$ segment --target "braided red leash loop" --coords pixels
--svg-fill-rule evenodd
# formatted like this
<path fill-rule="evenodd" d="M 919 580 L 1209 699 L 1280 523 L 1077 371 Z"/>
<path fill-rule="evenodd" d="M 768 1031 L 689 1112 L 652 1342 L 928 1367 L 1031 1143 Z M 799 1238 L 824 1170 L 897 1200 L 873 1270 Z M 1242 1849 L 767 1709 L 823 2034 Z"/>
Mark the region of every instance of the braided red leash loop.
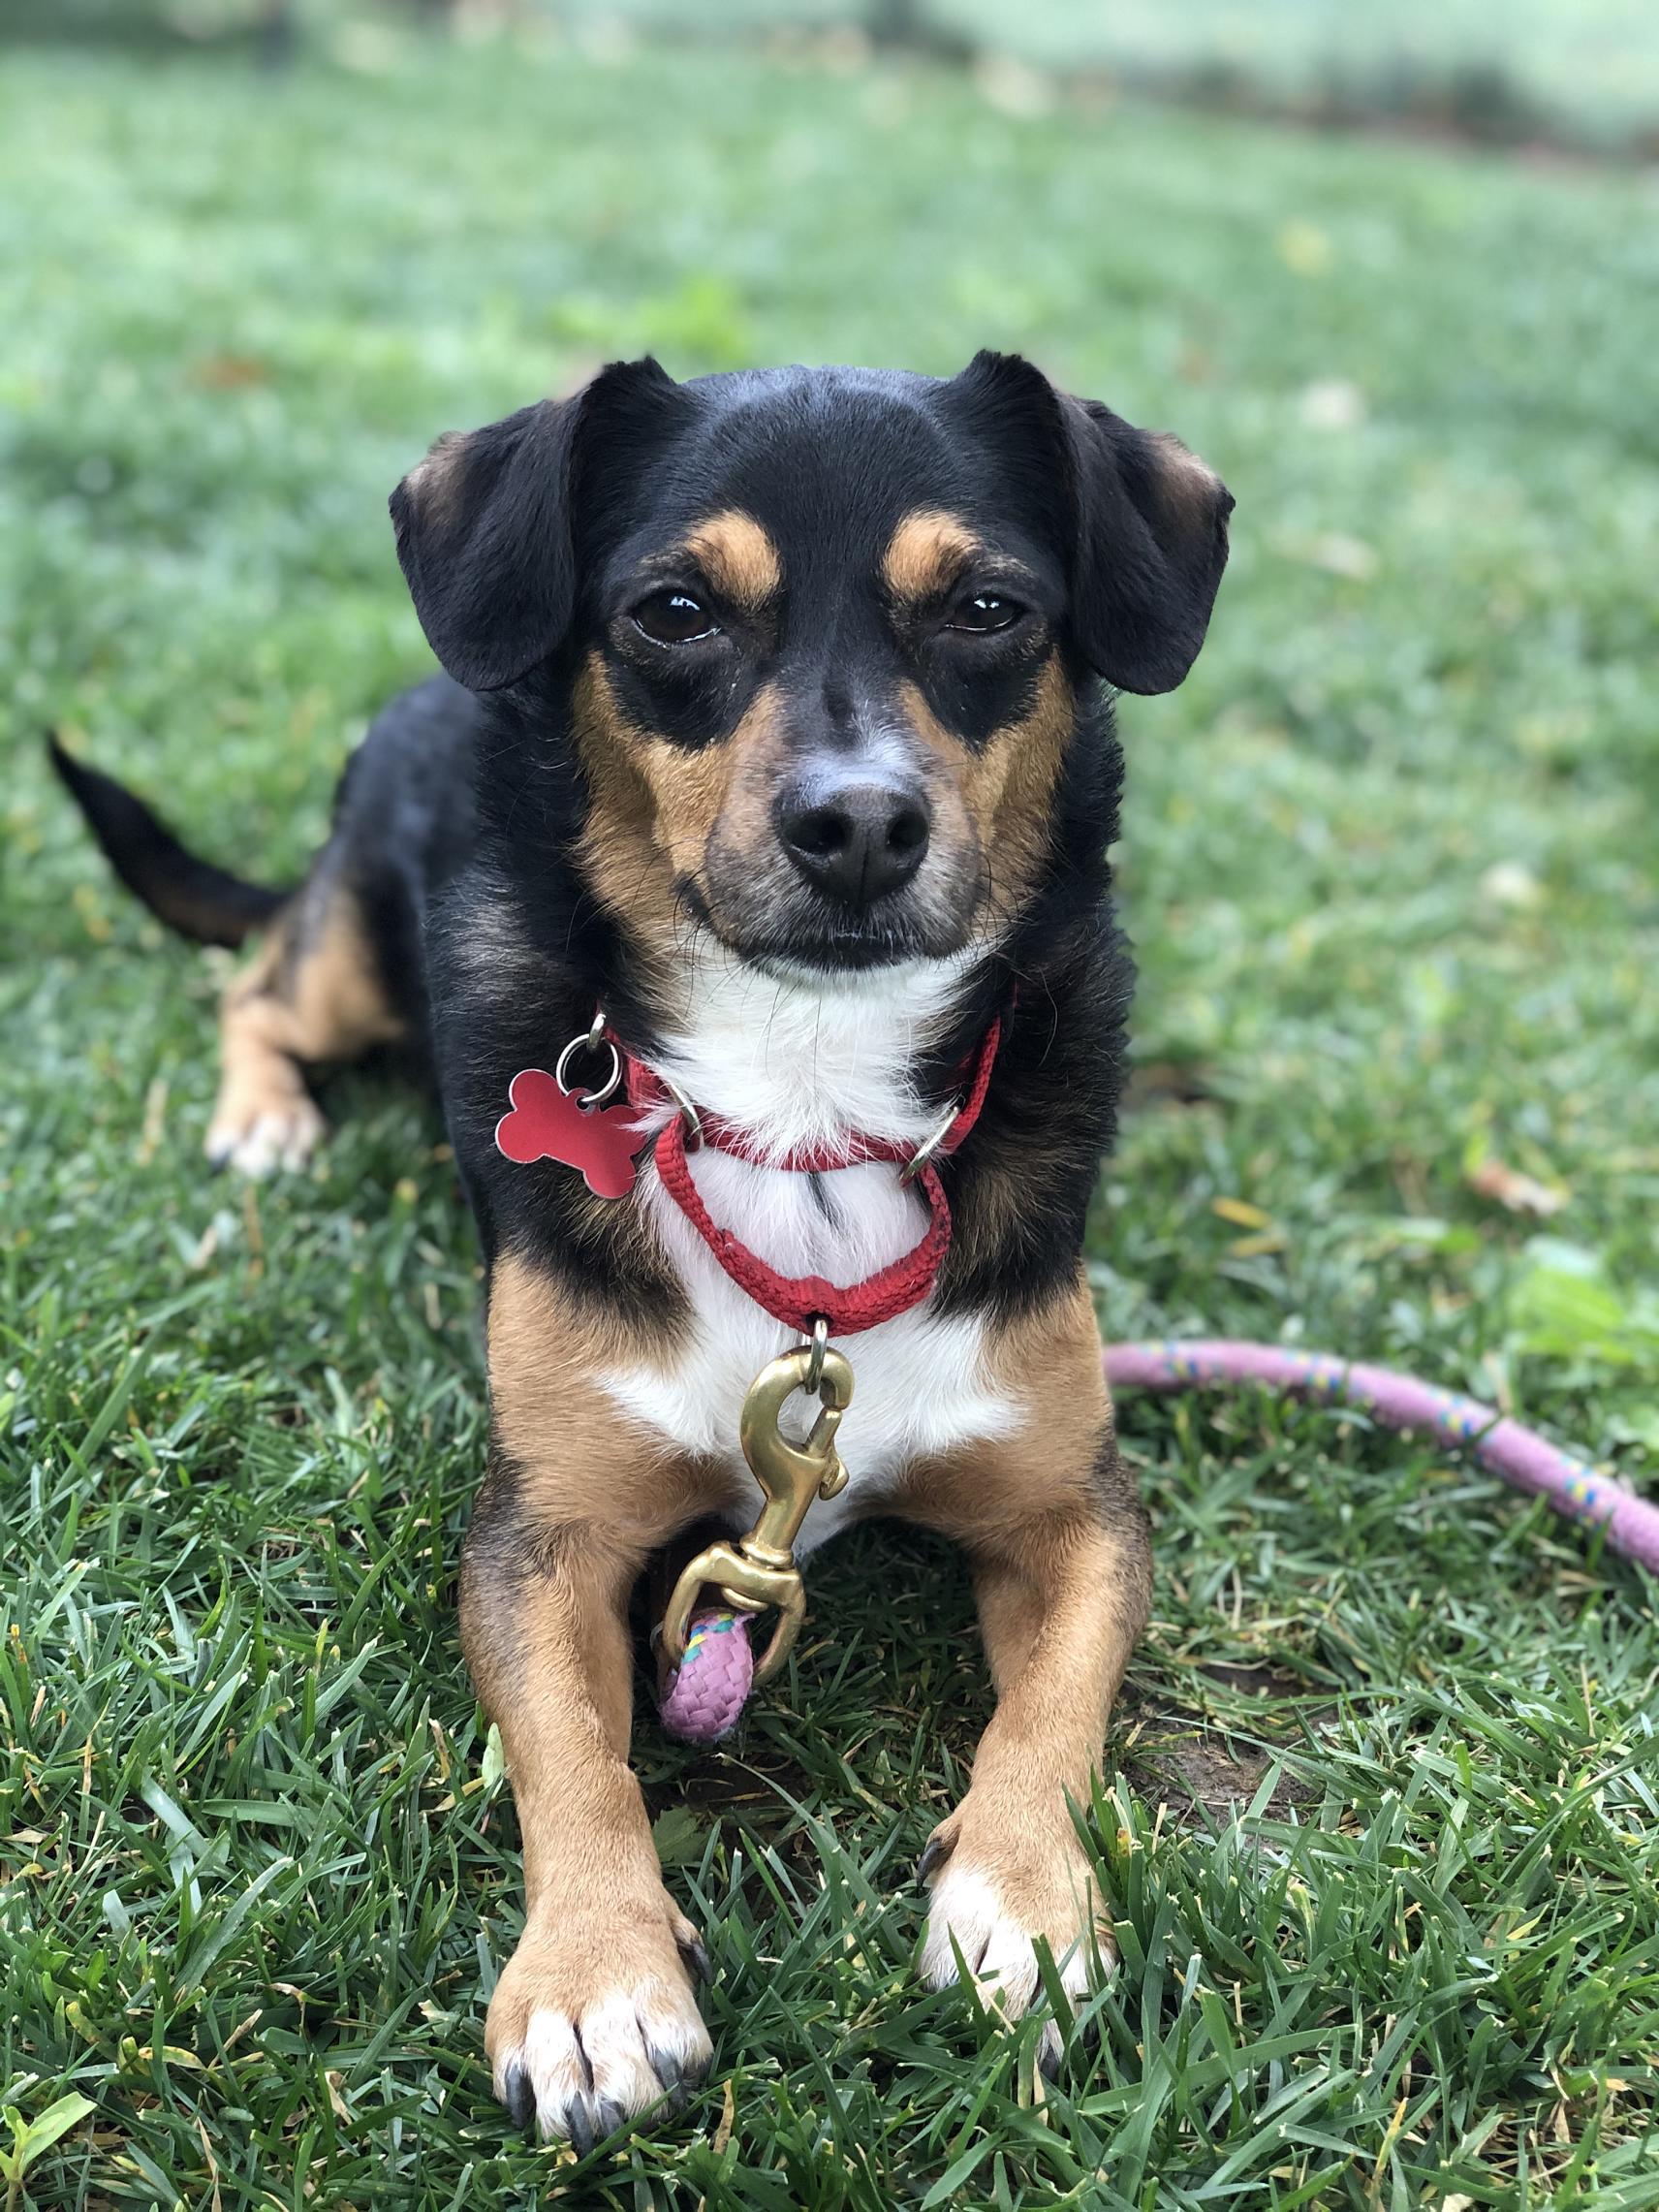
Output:
<path fill-rule="evenodd" d="M 677 1110 L 657 1138 L 654 1157 L 660 1181 L 727 1275 L 767 1312 L 786 1326 L 810 1335 L 816 1320 L 825 1319 L 831 1337 L 857 1333 L 899 1316 L 923 1302 L 933 1287 L 951 1244 L 952 1220 L 948 1197 L 931 1157 L 917 1158 L 917 1147 L 855 1132 L 835 1147 L 805 1148 L 774 1159 L 757 1152 L 746 1133 L 711 1116 L 699 1117 L 703 1142 L 747 1161 L 794 1172 L 824 1173 L 872 1161 L 910 1166 L 929 1207 L 929 1227 L 910 1252 L 855 1284 L 840 1287 L 820 1277 L 788 1278 L 766 1262 L 731 1230 L 716 1224 L 694 1183 L 686 1155 L 686 1117 Z M 993 1022 L 981 1045 L 966 1098 L 932 1151 L 947 1157 L 967 1138 L 983 1109 L 1001 1035 L 1001 1021 Z M 663 1104 L 672 1095 L 648 1068 L 629 1059 L 629 1090 L 636 1105 Z"/>

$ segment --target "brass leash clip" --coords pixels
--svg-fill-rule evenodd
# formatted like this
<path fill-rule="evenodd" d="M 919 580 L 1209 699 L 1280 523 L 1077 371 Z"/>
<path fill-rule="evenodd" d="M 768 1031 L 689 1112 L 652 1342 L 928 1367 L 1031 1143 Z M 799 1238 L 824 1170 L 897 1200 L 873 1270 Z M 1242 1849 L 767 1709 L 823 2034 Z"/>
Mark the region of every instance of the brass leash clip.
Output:
<path fill-rule="evenodd" d="M 673 1665 L 683 1662 L 693 1611 L 704 1589 L 711 1587 L 736 1610 L 750 1615 L 776 1607 L 779 1617 L 766 1650 L 755 1664 L 754 1681 L 764 1683 L 779 1670 L 795 1642 L 805 1616 L 805 1589 L 794 1557 L 794 1543 L 814 1499 L 831 1499 L 844 1488 L 849 1475 L 834 1447 L 835 1434 L 853 1394 L 853 1374 L 846 1357 L 825 1345 L 821 1325 L 813 1339 L 771 1361 L 749 1386 L 740 1415 L 739 1439 L 744 1456 L 767 1500 L 752 1530 L 735 1543 L 721 1538 L 689 1562 L 675 1584 L 662 1623 L 662 1646 Z M 795 1443 L 781 1434 L 778 1415 L 797 1391 L 814 1391 L 821 1402 L 818 1415 L 804 1442 Z"/>

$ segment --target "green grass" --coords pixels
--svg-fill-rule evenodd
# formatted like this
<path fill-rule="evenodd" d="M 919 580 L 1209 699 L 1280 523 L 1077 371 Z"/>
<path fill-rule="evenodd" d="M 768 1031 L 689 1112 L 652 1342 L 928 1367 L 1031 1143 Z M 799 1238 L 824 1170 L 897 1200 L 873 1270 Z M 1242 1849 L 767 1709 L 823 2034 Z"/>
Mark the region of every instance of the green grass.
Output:
<path fill-rule="evenodd" d="M 923 1912 L 908 1869 L 961 1777 L 989 1694 L 956 1562 L 903 1532 L 861 1532 L 814 1567 L 814 1628 L 733 1752 L 692 1757 L 642 1723 L 637 1753 L 675 1890 L 709 1930 L 716 2070 L 685 2122 L 570 2161 L 516 2142 L 487 2094 L 482 2009 L 520 1914 L 513 1819 L 460 1667 L 453 1573 L 484 1440 L 475 1255 L 429 1107 L 372 1070 L 329 1087 L 340 1135 L 310 1177 L 243 1193 L 202 1169 L 215 964 L 169 942 L 116 892 L 40 767 L 39 729 L 62 724 L 228 861 L 292 874 L 320 833 L 338 762 L 379 701 L 427 664 L 393 565 L 384 493 L 438 428 L 480 422 L 610 353 L 653 345 L 682 374 L 743 360 L 854 358 L 948 371 L 983 342 L 1028 347 L 1072 385 L 1188 436 L 1238 493 L 1235 558 L 1208 650 L 1182 693 L 1130 706 L 1122 890 L 1142 959 L 1140 1100 L 1105 1180 L 1092 1251 L 1110 1332 L 1221 1331 L 1334 1345 L 1476 1390 L 1639 1480 L 1657 1446 L 1659 1112 L 1652 549 L 1659 526 L 1659 232 L 1644 184 L 1120 111 L 1017 121 L 951 78 L 863 71 L 831 80 L 723 58 L 598 60 L 406 50 L 380 76 L 319 68 L 274 87 L 225 70 L 14 58 L 0 93 L 0 620 L 4 620 L 0 1495 L 0 2099 L 33 2120 L 70 2092 L 97 2107 L 33 2162 L 17 2201 L 44 2207 L 744 2206 L 1659 2205 L 1659 1756 L 1652 1584 L 1477 1471 L 1336 1413 L 1245 1400 L 1122 1408 L 1157 1529 L 1159 1590 L 1095 1813 L 1125 1965 L 1044 2106 L 1032 2101 L 1030 2053 L 908 1979 Z M 1494 1160 L 1566 1193 L 1548 1223 L 1501 1210 L 1468 1181 Z"/>

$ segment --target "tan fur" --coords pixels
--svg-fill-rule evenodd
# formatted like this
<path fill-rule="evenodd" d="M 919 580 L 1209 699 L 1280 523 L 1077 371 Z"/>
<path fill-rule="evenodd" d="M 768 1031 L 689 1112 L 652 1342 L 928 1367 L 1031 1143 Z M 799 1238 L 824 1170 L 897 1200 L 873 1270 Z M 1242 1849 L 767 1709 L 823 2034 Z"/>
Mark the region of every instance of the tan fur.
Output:
<path fill-rule="evenodd" d="M 664 1888 L 643 1805 L 628 1763 L 634 1668 L 626 1623 L 627 1596 L 647 1554 L 699 1515 L 732 1501 L 733 1478 L 667 1451 L 615 1408 L 596 1378 L 607 1364 L 640 1354 L 640 1338 L 610 1315 L 581 1308 L 519 1255 L 500 1258 L 490 1283 L 488 1340 L 493 1426 L 498 1456 L 482 1497 L 461 1570 L 461 1637 L 476 1689 L 501 1732 L 523 1843 L 527 1929 L 491 2003 L 485 2041 L 492 2058 L 518 2045 L 533 2011 L 551 2007 L 576 2018 L 605 1990 L 650 1981 L 683 1988 L 681 1950 L 697 1939 Z"/>
<path fill-rule="evenodd" d="M 1207 515 L 1219 490 L 1219 480 L 1213 471 L 1172 433 L 1160 432 L 1151 435 L 1159 457 L 1159 487 L 1166 509 L 1180 516 Z"/>
<path fill-rule="evenodd" d="M 464 475 L 460 463 L 471 439 L 467 432 L 446 432 L 433 443 L 424 458 L 407 475 L 406 489 L 431 521 L 442 522 L 449 521 Z"/>
<path fill-rule="evenodd" d="M 661 959 L 673 945 L 677 915 L 673 858 L 659 833 L 656 797 L 644 768 L 644 750 L 657 741 L 628 722 L 616 701 L 600 654 L 590 655 L 573 694 L 574 729 L 591 802 L 579 850 L 583 875 L 600 901 L 625 928 L 638 948 Z M 696 782 L 698 767 L 705 768 L 719 748 L 707 748 L 704 753 L 686 754 L 688 798 Z"/>
<path fill-rule="evenodd" d="M 883 558 L 882 573 L 891 594 L 901 602 L 924 603 L 948 589 L 980 550 L 980 541 L 962 519 L 939 510 L 917 510 L 899 522 Z"/>
<path fill-rule="evenodd" d="M 1034 1313 L 987 1331 L 984 1360 L 986 1385 L 1019 1404 L 1024 1417 L 1018 1430 L 988 1442 L 915 1463 L 898 1488 L 895 1502 L 905 1515 L 933 1527 L 971 1549 L 1017 1539 L 1029 1523 L 1060 1509 L 1093 1511 L 1089 1478 L 1101 1440 L 1111 1436 L 1111 1407 L 1101 1371 L 1099 1332 L 1086 1283 L 1080 1273 L 1067 1290 Z"/>
<path fill-rule="evenodd" d="M 1067 743 L 1075 727 L 1076 700 L 1055 656 L 1042 670 L 1036 703 L 1024 718 L 995 733 L 981 751 L 966 746 L 937 720 L 919 687 L 907 680 L 900 686 L 901 707 L 910 725 L 937 767 L 932 788 L 947 795 L 944 809 L 934 801 L 941 833 L 950 837 L 952 806 L 964 814 L 989 869 L 991 920 L 999 925 L 1009 919 L 1030 888 L 1044 858 L 1055 787 Z"/>
<path fill-rule="evenodd" d="M 509 1565 L 470 1545 L 460 1587 L 463 1647 L 478 1693 L 501 1732 L 522 1843 L 526 1929 L 491 1998 L 485 2045 L 493 2064 L 521 2044 L 534 2012 L 554 2008 L 578 2020 L 606 1991 L 647 1981 L 683 1989 L 687 1977 L 681 1954 L 697 1937 L 665 1889 L 645 1810 L 628 1761 L 634 1664 L 626 1626 L 627 1596 L 640 1564 L 640 1554 L 590 1523 L 535 1551 L 532 1564 Z M 595 1506 L 604 1484 L 590 1463 L 586 1505 Z"/>
<path fill-rule="evenodd" d="M 718 592 L 747 611 L 759 611 L 780 593 L 783 580 L 781 562 L 775 544 L 758 521 L 740 511 L 729 510 L 710 518 L 689 535 L 685 548 Z"/>
<path fill-rule="evenodd" d="M 727 742 L 695 749 L 676 746 L 630 723 L 617 703 L 600 655 L 591 655 L 576 688 L 576 733 L 592 804 L 581 842 L 582 869 L 597 897 L 625 926 L 643 952 L 671 953 L 680 925 L 675 884 L 681 878 L 705 886 L 705 870 L 716 831 L 759 855 L 771 842 L 769 809 L 779 731 L 777 691 L 765 685 Z"/>
<path fill-rule="evenodd" d="M 717 836 L 758 855 L 771 840 L 770 806 L 775 784 L 780 733 L 780 699 L 776 686 L 763 685 L 726 743 L 688 756 L 665 743 L 647 747 L 642 764 L 656 805 L 659 833 L 679 870 L 695 876 L 701 872 Z"/>
<path fill-rule="evenodd" d="M 1040 1313 L 998 1332 L 986 1349 L 989 1369 L 1025 1405 L 1026 1420 L 1015 1435 L 916 1469 L 900 1491 L 898 1509 L 960 1540 L 969 1554 L 997 1705 L 976 1754 L 970 1790 L 935 1834 L 934 1863 L 968 1865 L 996 1890 L 1008 1914 L 1031 1935 L 1046 1935 L 1058 1958 L 1090 1925 L 1100 1935 L 1104 1912 L 1072 1828 L 1066 1798 L 1085 1803 L 1112 1704 L 1149 1601 L 1149 1556 L 1144 1525 L 1112 1450 L 1111 1404 L 1101 1376 L 1098 1329 L 1081 1276 L 1072 1289 Z"/>
<path fill-rule="evenodd" d="M 210 1145 L 245 1137 L 266 1119 L 291 1129 L 304 1150 L 323 1126 L 304 1086 L 303 1066 L 352 1058 L 374 1044 L 396 1039 L 404 1027 L 385 995 L 361 916 L 351 894 L 336 889 L 322 907 L 305 893 L 285 914 L 251 966 L 226 994 L 221 1012 L 221 1084 L 211 1126 Z"/>
<path fill-rule="evenodd" d="M 487 1340 L 493 1428 L 499 1443 L 520 1470 L 516 1509 L 527 1531 L 563 1528 L 574 1522 L 602 1521 L 608 1540 L 642 1557 L 695 1518 L 735 1501 L 738 1492 L 734 1478 L 721 1469 L 686 1461 L 621 1412 L 599 1379 L 605 1370 L 671 1356 L 675 1339 L 656 1327 L 648 1340 L 601 1308 L 582 1308 L 523 1257 L 508 1252 L 497 1261 L 490 1283 Z"/>
<path fill-rule="evenodd" d="M 1107 1913 L 1072 1824 L 1070 1805 L 1087 1806 L 1112 1703 L 1145 1613 L 1144 1537 L 1130 1536 L 1080 1514 L 1034 1518 L 1016 1543 L 976 1560 L 974 1577 L 982 1628 L 999 1699 L 975 1754 L 970 1788 L 934 1833 L 934 1864 L 970 1868 L 995 1888 L 1006 1912 L 1031 1937 L 1046 1936 L 1057 1959 L 1089 1932 L 1106 1951 Z"/>

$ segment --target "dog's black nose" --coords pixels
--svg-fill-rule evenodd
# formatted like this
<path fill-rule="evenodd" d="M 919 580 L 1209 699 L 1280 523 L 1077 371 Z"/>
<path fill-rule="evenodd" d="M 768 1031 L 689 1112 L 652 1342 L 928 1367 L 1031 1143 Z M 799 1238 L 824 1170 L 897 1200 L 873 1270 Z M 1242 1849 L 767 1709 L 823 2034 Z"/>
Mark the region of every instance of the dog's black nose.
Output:
<path fill-rule="evenodd" d="M 820 774 L 804 777 L 786 791 L 777 815 L 778 836 L 795 866 L 813 887 L 857 912 L 864 912 L 880 898 L 899 889 L 915 875 L 926 852 L 930 831 L 929 812 L 920 793 L 901 784 L 866 777 L 828 778 Z"/>

